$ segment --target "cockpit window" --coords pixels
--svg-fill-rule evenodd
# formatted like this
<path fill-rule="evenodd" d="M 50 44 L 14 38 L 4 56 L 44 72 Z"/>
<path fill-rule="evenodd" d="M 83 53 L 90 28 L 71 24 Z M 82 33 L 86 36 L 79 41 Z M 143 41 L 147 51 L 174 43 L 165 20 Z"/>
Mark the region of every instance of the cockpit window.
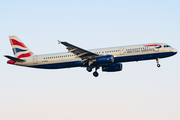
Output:
<path fill-rule="evenodd" d="M 164 45 L 164 47 L 172 47 L 169 45 Z"/>

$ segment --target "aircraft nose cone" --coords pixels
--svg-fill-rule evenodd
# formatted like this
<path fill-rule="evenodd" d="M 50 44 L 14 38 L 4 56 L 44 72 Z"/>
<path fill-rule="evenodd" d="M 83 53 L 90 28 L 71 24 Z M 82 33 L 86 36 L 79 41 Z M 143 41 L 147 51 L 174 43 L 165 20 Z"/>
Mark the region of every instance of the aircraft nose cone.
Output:
<path fill-rule="evenodd" d="M 173 51 L 176 55 L 178 51 L 175 49 L 173 49 Z"/>

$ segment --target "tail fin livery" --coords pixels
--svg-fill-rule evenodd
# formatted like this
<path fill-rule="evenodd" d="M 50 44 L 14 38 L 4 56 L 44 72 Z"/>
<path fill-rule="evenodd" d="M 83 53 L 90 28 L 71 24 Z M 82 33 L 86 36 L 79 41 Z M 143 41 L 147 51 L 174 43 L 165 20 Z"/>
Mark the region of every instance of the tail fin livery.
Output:
<path fill-rule="evenodd" d="M 33 55 L 34 55 L 32 51 L 30 51 L 30 49 L 26 47 L 24 43 L 16 36 L 9 36 L 10 41 L 14 55 L 16 58 L 20 58 L 29 57 Z"/>

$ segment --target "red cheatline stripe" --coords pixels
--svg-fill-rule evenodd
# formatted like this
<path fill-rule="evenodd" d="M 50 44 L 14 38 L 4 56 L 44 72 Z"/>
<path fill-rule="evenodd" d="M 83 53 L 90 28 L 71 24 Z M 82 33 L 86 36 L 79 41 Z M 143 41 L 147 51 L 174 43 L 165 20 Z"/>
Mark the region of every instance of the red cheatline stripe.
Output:
<path fill-rule="evenodd" d="M 158 44 L 155 44 L 151 45 L 145 45 L 145 47 L 157 46 L 161 46 Z"/>
<path fill-rule="evenodd" d="M 17 57 L 18 58 L 29 57 L 34 53 L 30 52 L 28 53 L 22 54 Z"/>
<path fill-rule="evenodd" d="M 14 39 L 10 39 L 11 45 L 18 45 L 24 48 L 27 48 L 24 44 Z"/>

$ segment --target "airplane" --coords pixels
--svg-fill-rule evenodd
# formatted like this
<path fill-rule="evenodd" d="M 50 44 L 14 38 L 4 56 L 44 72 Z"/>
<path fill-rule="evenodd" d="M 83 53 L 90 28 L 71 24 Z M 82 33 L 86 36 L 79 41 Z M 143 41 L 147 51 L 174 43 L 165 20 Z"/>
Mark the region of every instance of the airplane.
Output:
<path fill-rule="evenodd" d="M 68 51 L 69 52 L 51 54 L 37 55 L 35 54 L 27 47 L 25 45 L 17 36 L 9 36 L 10 41 L 14 55 L 14 58 L 13 56 L 5 55 L 6 58 L 11 59 L 6 62 L 9 64 L 28 67 L 46 69 L 59 69 L 64 68 L 81 67 L 85 67 L 88 72 L 90 72 L 94 69 L 93 75 L 96 77 L 99 75 L 97 71 L 101 67 L 103 72 L 112 72 L 121 71 L 123 67 L 122 68 L 122 63 L 124 62 L 139 61 L 155 59 L 157 63 L 157 67 L 160 67 L 159 60 L 160 58 L 164 58 L 172 56 L 176 54 L 177 54 L 177 50 L 171 47 L 170 45 L 162 43 L 154 43 L 137 45 L 127 46 L 115 47 L 98 49 L 90 50 L 86 50 L 71 44 L 67 42 L 63 42 L 58 40 L 58 43 L 64 45 Z"/>

